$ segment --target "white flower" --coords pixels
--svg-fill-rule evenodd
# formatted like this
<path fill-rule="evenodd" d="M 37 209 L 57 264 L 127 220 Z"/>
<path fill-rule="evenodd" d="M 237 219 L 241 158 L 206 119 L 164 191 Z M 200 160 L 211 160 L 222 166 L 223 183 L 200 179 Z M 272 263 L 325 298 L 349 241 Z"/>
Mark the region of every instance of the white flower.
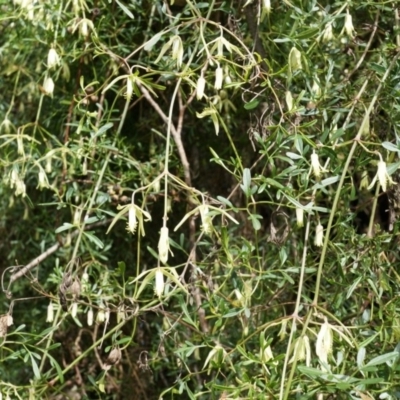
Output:
<path fill-rule="evenodd" d="M 183 48 L 182 41 L 180 37 L 176 35 L 176 36 L 173 37 L 172 42 L 172 58 L 176 60 L 177 62 L 177 67 L 180 68 L 182 64 L 183 56 Z"/>
<path fill-rule="evenodd" d="M 197 100 L 201 100 L 204 95 L 206 81 L 202 74 L 197 81 L 196 90 L 196 96 Z"/>
<path fill-rule="evenodd" d="M 88 326 L 92 326 L 93 324 L 93 317 L 94 315 L 93 310 L 94 309 L 90 308 L 87 313 L 87 322 Z"/>
<path fill-rule="evenodd" d="M 304 210 L 302 208 L 298 207 L 297 209 L 296 207 L 296 216 L 297 226 L 299 227 L 303 227 L 304 225 Z"/>
<path fill-rule="evenodd" d="M 317 99 L 318 98 L 321 96 L 321 89 L 319 85 L 316 81 L 313 81 L 313 85 L 311 89 Z"/>
<path fill-rule="evenodd" d="M 46 77 L 43 84 L 43 89 L 45 93 L 46 94 L 50 96 L 52 96 L 52 95 L 54 91 L 55 86 L 54 82 L 51 77 Z"/>
<path fill-rule="evenodd" d="M 133 82 L 131 76 L 128 76 L 127 78 L 126 87 L 126 91 L 125 96 L 128 101 L 130 101 L 132 97 L 133 93 Z"/>
<path fill-rule="evenodd" d="M 53 322 L 54 318 L 54 307 L 52 302 L 51 300 L 47 308 L 47 315 L 46 322 L 50 322 L 49 323 Z"/>
<path fill-rule="evenodd" d="M 324 42 L 328 42 L 332 40 L 333 38 L 333 31 L 332 24 L 331 22 L 326 25 L 322 38 L 323 43 Z"/>
<path fill-rule="evenodd" d="M 223 78 L 223 70 L 219 65 L 216 69 L 215 76 L 215 82 L 214 87 L 216 90 L 220 90 L 222 88 Z"/>
<path fill-rule="evenodd" d="M 318 178 L 321 176 L 321 172 L 325 172 L 324 168 L 320 164 L 318 155 L 314 150 L 311 156 L 311 164 L 312 170 L 316 178 Z"/>
<path fill-rule="evenodd" d="M 293 108 L 293 98 L 291 92 L 292 91 L 286 91 L 285 96 L 286 103 L 288 111 L 291 111 Z"/>
<path fill-rule="evenodd" d="M 46 173 L 45 172 L 41 167 L 38 174 L 38 187 L 41 191 L 41 189 L 49 187 L 49 186 Z"/>
<path fill-rule="evenodd" d="M 134 234 L 137 226 L 136 208 L 133 204 L 129 207 L 128 216 L 128 221 L 127 230 L 133 234 Z"/>
<path fill-rule="evenodd" d="M 79 25 L 80 32 L 82 36 L 86 38 L 89 34 L 89 28 L 92 29 L 93 27 L 93 22 L 85 18 L 83 19 L 82 19 Z"/>
<path fill-rule="evenodd" d="M 344 30 L 345 30 L 347 35 L 351 38 L 355 38 L 354 37 L 355 30 L 352 21 L 352 17 L 348 9 L 345 18 Z"/>
<path fill-rule="evenodd" d="M 268 14 L 270 13 L 271 9 L 271 1 L 269 0 L 263 0 L 262 3 L 263 10 Z"/>
<path fill-rule="evenodd" d="M 162 227 L 160 233 L 160 237 L 158 245 L 159 254 L 159 258 L 162 263 L 166 264 L 168 260 L 169 244 L 169 231 L 167 227 Z"/>
<path fill-rule="evenodd" d="M 392 180 L 387 171 L 387 167 L 385 162 L 381 159 L 378 163 L 378 168 L 377 173 L 368 188 L 369 191 L 375 184 L 378 179 L 383 191 L 387 191 L 387 184 L 394 184 L 396 183 Z"/>
<path fill-rule="evenodd" d="M 155 292 L 158 297 L 161 297 L 164 291 L 164 276 L 162 271 L 160 267 L 158 267 L 155 273 Z"/>
<path fill-rule="evenodd" d="M 199 210 L 202 223 L 201 228 L 205 234 L 211 234 L 212 232 L 212 219 L 209 213 L 209 208 L 207 205 L 203 204 L 199 206 Z"/>
<path fill-rule="evenodd" d="M 289 55 L 289 65 L 292 72 L 297 71 L 295 70 L 300 70 L 302 69 L 301 52 L 295 47 L 293 47 L 290 52 Z"/>
<path fill-rule="evenodd" d="M 316 228 L 316 230 L 314 244 L 319 247 L 323 245 L 323 227 L 319 222 Z"/>
<path fill-rule="evenodd" d="M 50 70 L 51 69 L 59 65 L 60 63 L 60 58 L 57 52 L 54 48 L 51 48 L 48 53 L 47 60 L 47 66 Z"/>
<path fill-rule="evenodd" d="M 104 308 L 100 308 L 97 314 L 96 318 L 96 322 L 99 323 L 103 323 L 106 319 L 105 311 Z"/>
<path fill-rule="evenodd" d="M 73 302 L 71 308 L 71 315 L 74 319 L 77 315 L 78 307 L 78 304 L 75 302 Z"/>
<path fill-rule="evenodd" d="M 328 362 L 328 355 L 332 352 L 333 338 L 332 331 L 327 321 L 325 321 L 322 325 L 320 330 L 317 336 L 316 347 L 316 353 L 322 363 L 327 364 Z"/>

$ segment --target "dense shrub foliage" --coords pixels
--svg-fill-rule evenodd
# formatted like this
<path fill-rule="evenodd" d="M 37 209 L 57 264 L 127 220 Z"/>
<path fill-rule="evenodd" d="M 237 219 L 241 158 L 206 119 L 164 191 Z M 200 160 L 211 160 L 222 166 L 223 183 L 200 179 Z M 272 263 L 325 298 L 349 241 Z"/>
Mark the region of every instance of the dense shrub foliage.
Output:
<path fill-rule="evenodd" d="M 194 0 L 0 0 L 0 209 L 2 291 L 0 389 L 3 399 L 400 399 L 400 299 L 398 242 L 400 199 L 398 168 L 400 149 L 400 19 L 397 1 L 232 0 L 203 2 Z"/>

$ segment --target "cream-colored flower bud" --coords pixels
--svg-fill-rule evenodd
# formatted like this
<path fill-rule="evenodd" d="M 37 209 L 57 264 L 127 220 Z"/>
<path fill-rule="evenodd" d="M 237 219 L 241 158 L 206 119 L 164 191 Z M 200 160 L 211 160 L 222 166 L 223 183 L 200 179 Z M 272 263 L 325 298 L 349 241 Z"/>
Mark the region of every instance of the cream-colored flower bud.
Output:
<path fill-rule="evenodd" d="M 180 37 L 176 35 L 173 39 L 172 44 L 172 58 L 176 60 L 177 64 L 177 67 L 180 68 L 182 64 L 183 56 L 183 46 L 182 41 Z"/>
<path fill-rule="evenodd" d="M 325 172 L 319 161 L 318 153 L 317 155 L 314 150 L 311 156 L 311 164 L 312 170 L 316 178 L 320 178 L 321 174 L 321 172 Z"/>
<path fill-rule="evenodd" d="M 133 93 L 133 84 L 131 76 L 128 76 L 127 78 L 126 87 L 126 91 L 125 96 L 128 101 L 130 101 L 132 97 Z"/>
<path fill-rule="evenodd" d="M 4 129 L 4 133 L 6 134 L 9 134 L 11 131 L 11 127 L 13 126 L 10 120 L 6 117 L 0 125 L 0 134 Z"/>
<path fill-rule="evenodd" d="M 285 96 L 286 103 L 288 111 L 291 111 L 293 108 L 293 98 L 291 92 L 292 91 L 286 91 Z"/>
<path fill-rule="evenodd" d="M 196 96 L 197 100 L 201 100 L 204 95 L 206 81 L 202 74 L 197 81 L 196 90 Z"/>
<path fill-rule="evenodd" d="M 50 322 L 49 323 L 53 322 L 54 318 L 54 306 L 52 301 L 51 300 L 47 308 L 47 315 L 46 322 Z"/>
<path fill-rule="evenodd" d="M 100 308 L 98 311 L 96 318 L 96 323 L 103 323 L 106 319 L 105 311 L 104 308 Z"/>
<path fill-rule="evenodd" d="M 132 203 L 129 207 L 128 216 L 128 221 L 127 230 L 133 234 L 134 234 L 138 223 L 137 218 L 136 212 L 136 208 Z"/>
<path fill-rule="evenodd" d="M 51 48 L 48 53 L 47 60 L 47 67 L 50 69 L 57 67 L 60 63 L 60 58 L 57 52 L 54 48 Z"/>
<path fill-rule="evenodd" d="M 93 324 L 94 313 L 92 308 L 90 308 L 87 313 L 87 324 L 88 326 L 92 326 Z"/>
<path fill-rule="evenodd" d="M 158 297 L 161 297 L 164 291 L 164 276 L 162 271 L 160 267 L 158 267 L 155 273 L 155 292 Z"/>
<path fill-rule="evenodd" d="M 24 151 L 23 140 L 22 136 L 19 131 L 18 135 L 17 136 L 17 153 L 20 155 L 24 155 Z"/>
<path fill-rule="evenodd" d="M 17 196 L 21 195 L 21 197 L 25 197 L 26 195 L 26 186 L 23 180 L 19 178 L 15 185 L 15 195 Z"/>
<path fill-rule="evenodd" d="M 316 228 L 315 238 L 314 242 L 315 246 L 321 247 L 323 244 L 324 237 L 323 236 L 323 227 L 319 222 Z"/>
<path fill-rule="evenodd" d="M 334 36 L 333 37 L 333 32 L 332 23 L 328 23 L 325 28 L 322 38 L 322 41 L 326 43 L 327 42 L 329 42 L 333 40 Z"/>
<path fill-rule="evenodd" d="M 297 226 L 299 227 L 303 227 L 304 225 L 304 210 L 302 208 L 298 207 L 296 209 L 296 218 Z"/>
<path fill-rule="evenodd" d="M 93 22 L 85 18 L 83 19 L 82 19 L 79 25 L 80 34 L 84 37 L 86 38 L 89 34 L 89 30 L 93 28 Z"/>
<path fill-rule="evenodd" d="M 300 70 L 302 69 L 301 52 L 295 47 L 293 47 L 290 52 L 289 55 L 289 65 L 292 72 L 297 71 L 295 70 Z"/>
<path fill-rule="evenodd" d="M 213 225 L 212 224 L 212 219 L 209 213 L 209 207 L 205 204 L 203 204 L 199 206 L 199 210 L 202 223 L 201 228 L 203 232 L 207 234 L 211 234 L 212 232 Z"/>
<path fill-rule="evenodd" d="M 55 86 L 54 82 L 51 77 L 46 77 L 44 80 L 43 87 L 44 93 L 50 96 L 52 96 L 54 91 Z"/>
<path fill-rule="evenodd" d="M 321 328 L 317 336 L 316 347 L 316 353 L 319 358 L 321 362 L 327 364 L 328 362 L 328 355 L 332 352 L 333 338 L 332 330 L 330 326 L 326 320 L 321 326 Z"/>
<path fill-rule="evenodd" d="M 347 8 L 347 12 L 345 18 L 344 30 L 346 31 L 347 36 L 351 37 L 349 38 L 354 38 L 355 31 L 352 20 L 352 17 L 348 9 Z"/>
<path fill-rule="evenodd" d="M 220 90 L 222 88 L 223 80 L 223 70 L 219 65 L 216 69 L 215 76 L 215 82 L 214 87 L 216 90 Z"/>
<path fill-rule="evenodd" d="M 263 0 L 262 3 L 263 11 L 265 11 L 268 15 L 271 11 L 271 0 Z"/>
<path fill-rule="evenodd" d="M 319 98 L 321 95 L 321 89 L 319 85 L 316 81 L 313 81 L 313 84 L 311 89 L 314 94 L 315 98 Z"/>
<path fill-rule="evenodd" d="M 78 309 L 78 304 L 75 302 L 73 302 L 71 306 L 71 316 L 74 318 L 76 318 Z"/>
<path fill-rule="evenodd" d="M 51 157 L 47 157 L 46 160 L 45 169 L 46 173 L 51 173 L 52 171 L 52 164 Z"/>
<path fill-rule="evenodd" d="M 44 188 L 48 188 L 49 186 L 46 173 L 45 172 L 41 167 L 38 174 L 38 187 L 41 191 Z"/>
<path fill-rule="evenodd" d="M 166 264 L 168 260 L 169 246 L 169 231 L 167 227 L 162 227 L 160 233 L 160 237 L 158 245 L 159 257 L 160 261 L 164 264 Z"/>

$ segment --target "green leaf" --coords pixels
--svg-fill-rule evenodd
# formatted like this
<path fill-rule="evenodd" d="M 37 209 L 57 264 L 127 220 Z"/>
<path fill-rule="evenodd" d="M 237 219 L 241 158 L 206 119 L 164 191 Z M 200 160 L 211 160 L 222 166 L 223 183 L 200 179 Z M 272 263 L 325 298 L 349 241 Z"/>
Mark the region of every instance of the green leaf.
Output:
<path fill-rule="evenodd" d="M 368 368 L 386 363 L 390 363 L 394 361 L 399 357 L 399 352 L 395 351 L 378 356 L 369 361 L 366 365 L 361 368 L 360 369 L 360 370 L 364 370 Z"/>
<path fill-rule="evenodd" d="M 63 225 L 55 230 L 55 233 L 59 233 L 73 228 L 76 228 L 73 224 L 69 223 L 64 223 Z"/>
<path fill-rule="evenodd" d="M 92 137 L 92 139 L 96 138 L 100 136 L 112 127 L 113 127 L 114 124 L 112 123 L 108 123 L 104 125 L 97 130 Z"/>
<path fill-rule="evenodd" d="M 400 151 L 400 150 L 397 146 L 390 142 L 384 142 L 383 141 L 382 146 L 389 151 L 395 152 L 399 153 Z"/>
<path fill-rule="evenodd" d="M 57 361 L 49 354 L 47 352 L 47 355 L 50 361 L 50 364 L 56 369 L 59 380 L 62 385 L 64 382 L 64 376 L 61 368 Z"/>
<path fill-rule="evenodd" d="M 86 231 L 83 232 L 84 236 L 85 236 L 100 249 L 104 248 L 104 244 L 98 237 L 91 233 Z"/>
<path fill-rule="evenodd" d="M 29 354 L 31 359 L 32 367 L 34 374 L 35 378 L 39 380 L 41 376 L 39 368 L 35 359 L 32 355 L 33 354 Z"/>
<path fill-rule="evenodd" d="M 250 102 L 245 104 L 244 107 L 246 110 L 250 110 L 254 109 L 259 106 L 260 101 L 255 99 L 251 101 Z"/>

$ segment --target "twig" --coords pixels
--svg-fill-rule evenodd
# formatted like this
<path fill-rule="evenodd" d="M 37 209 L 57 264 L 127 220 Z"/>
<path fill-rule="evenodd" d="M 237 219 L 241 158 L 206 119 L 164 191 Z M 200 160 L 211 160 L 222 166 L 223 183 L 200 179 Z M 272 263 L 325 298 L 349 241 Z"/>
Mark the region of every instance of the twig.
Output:
<path fill-rule="evenodd" d="M 181 137 L 181 130 L 178 131 L 174 125 L 171 120 L 171 132 L 175 142 L 182 165 L 184 170 L 185 182 L 189 187 L 191 186 L 190 167 Z M 144 86 L 137 82 L 137 84 L 145 98 L 151 105 L 165 123 L 168 123 L 168 117 L 159 106 L 152 97 L 149 92 Z M 184 113 L 185 108 L 183 108 L 183 112 L 180 110 L 178 123 L 181 129 Z"/>
<path fill-rule="evenodd" d="M 378 9 L 374 23 L 372 32 L 368 42 L 363 53 L 357 63 L 353 70 L 346 76 L 345 81 L 348 82 L 351 76 L 356 72 L 363 62 L 367 54 L 372 43 L 374 37 L 376 33 L 378 26 L 379 17 L 380 13 Z"/>

